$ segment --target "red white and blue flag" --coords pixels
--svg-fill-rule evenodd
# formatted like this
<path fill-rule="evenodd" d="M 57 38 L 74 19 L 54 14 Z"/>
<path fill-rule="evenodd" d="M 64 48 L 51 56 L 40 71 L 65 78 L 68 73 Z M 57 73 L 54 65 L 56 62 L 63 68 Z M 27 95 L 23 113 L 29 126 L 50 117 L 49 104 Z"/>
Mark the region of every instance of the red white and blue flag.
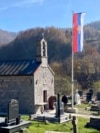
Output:
<path fill-rule="evenodd" d="M 73 16 L 73 51 L 74 53 L 79 52 L 81 52 L 83 49 L 83 31 L 84 19 L 85 13 L 74 13 Z"/>

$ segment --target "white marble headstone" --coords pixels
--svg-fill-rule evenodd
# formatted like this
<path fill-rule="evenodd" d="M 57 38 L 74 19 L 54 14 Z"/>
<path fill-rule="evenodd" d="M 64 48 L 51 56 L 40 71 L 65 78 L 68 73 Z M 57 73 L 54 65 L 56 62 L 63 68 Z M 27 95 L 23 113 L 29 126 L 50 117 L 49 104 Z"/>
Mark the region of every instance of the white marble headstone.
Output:
<path fill-rule="evenodd" d="M 81 104 L 80 96 L 76 91 L 74 99 L 76 104 Z"/>

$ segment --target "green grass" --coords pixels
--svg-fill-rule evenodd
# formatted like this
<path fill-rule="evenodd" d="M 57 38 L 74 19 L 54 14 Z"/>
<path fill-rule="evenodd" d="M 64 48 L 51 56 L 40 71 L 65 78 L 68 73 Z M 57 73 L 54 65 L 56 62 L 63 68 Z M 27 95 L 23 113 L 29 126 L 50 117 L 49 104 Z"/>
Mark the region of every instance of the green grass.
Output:
<path fill-rule="evenodd" d="M 72 126 L 72 122 L 70 121 L 71 122 L 61 123 L 63 124 L 57 123 L 50 123 L 46 124 L 42 122 L 32 121 L 30 122 L 32 122 L 30 127 L 24 132 L 27 133 L 46 133 L 44 132 L 48 130 L 49 131 L 57 131 L 66 132 L 73 133 L 72 129 L 73 127 Z M 85 128 L 86 123 L 90 120 L 89 119 L 83 118 L 78 117 L 78 126 L 77 124 L 78 128 L 78 133 L 100 133 L 100 131 L 97 130 L 92 128 Z M 29 117 L 25 116 L 21 118 L 26 119 Z"/>
<path fill-rule="evenodd" d="M 74 106 L 78 108 L 78 109 L 83 108 L 84 109 L 91 106 L 89 105 L 91 104 L 86 103 L 86 104 L 81 103 L 83 104 L 77 105 Z"/>
<path fill-rule="evenodd" d="M 43 124 L 45 123 L 39 122 L 32 122 L 32 124 L 29 128 L 26 133 L 43 133 L 48 130 L 51 131 L 62 131 L 63 132 L 67 130 L 70 130 L 71 127 L 70 124 L 66 125 L 67 124 L 61 124 L 55 123 L 57 124 L 50 123 L 47 125 Z M 68 125 L 69 125 L 69 126 L 68 127 Z"/>
<path fill-rule="evenodd" d="M 62 124 L 56 123 L 50 123 L 46 124 L 42 122 L 32 121 L 30 122 L 32 122 L 31 126 L 27 129 L 25 133 L 45 133 L 45 131 L 59 131 L 64 132 L 73 133 L 73 129 L 72 131 L 73 126 L 72 125 L 72 121 L 67 122 Z M 78 133 L 100 133 L 100 131 L 97 130 L 92 128 L 86 128 L 85 126 L 88 121 L 89 123 L 89 118 L 85 118 L 77 117 L 78 119 L 78 126 L 77 124 L 78 129 Z M 85 109 L 85 108 L 91 106 L 88 104 L 80 104 L 82 105 L 78 105 L 74 106 L 81 110 L 83 110 L 83 115 L 84 113 L 84 112 L 88 112 L 89 114 L 92 113 L 92 112 L 86 110 Z M 29 117 L 27 116 L 22 116 L 22 119 L 28 120 Z M 98 114 L 97 113 L 97 112 L 93 112 L 94 113 Z"/>

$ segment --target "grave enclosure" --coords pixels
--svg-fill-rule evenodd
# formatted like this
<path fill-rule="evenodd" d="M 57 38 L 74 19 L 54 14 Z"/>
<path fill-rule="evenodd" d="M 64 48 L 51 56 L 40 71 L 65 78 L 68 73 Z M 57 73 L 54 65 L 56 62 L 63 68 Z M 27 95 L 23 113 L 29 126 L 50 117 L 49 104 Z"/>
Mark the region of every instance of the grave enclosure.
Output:
<path fill-rule="evenodd" d="M 90 118 L 90 120 L 86 125 L 87 128 L 92 128 L 90 127 L 100 130 L 100 118 Z"/>
<path fill-rule="evenodd" d="M 30 124 L 30 122 L 29 121 L 25 121 L 21 120 L 21 118 L 19 114 L 19 105 L 17 100 L 13 99 L 12 99 L 8 105 L 8 112 L 6 117 L 4 118 L 5 117 L 0 117 L 0 133 L 13 133 L 17 131 L 19 131 L 29 126 Z"/>
<path fill-rule="evenodd" d="M 50 122 L 57 122 L 61 123 L 66 122 L 71 120 L 70 115 L 64 112 L 64 105 L 62 101 L 61 100 L 61 95 L 62 94 L 58 93 L 56 102 L 54 102 L 55 106 L 55 109 L 53 113 L 50 113 L 53 111 L 48 112 L 50 111 L 46 112 L 45 111 L 41 114 L 35 114 L 37 115 L 34 114 L 30 116 L 30 118 L 31 120 L 44 121 L 46 120 Z"/>

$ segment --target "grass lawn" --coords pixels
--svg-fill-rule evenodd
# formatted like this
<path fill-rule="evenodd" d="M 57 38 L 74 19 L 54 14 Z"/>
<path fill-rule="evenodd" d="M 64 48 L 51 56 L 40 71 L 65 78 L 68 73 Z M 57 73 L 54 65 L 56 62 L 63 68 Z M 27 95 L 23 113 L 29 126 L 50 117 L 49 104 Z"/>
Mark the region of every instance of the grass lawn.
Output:
<path fill-rule="evenodd" d="M 85 109 L 86 107 L 90 107 L 91 105 L 87 103 L 85 104 L 83 104 L 83 103 L 79 105 L 75 105 L 76 107 L 80 109 L 81 108 Z"/>
<path fill-rule="evenodd" d="M 42 122 L 32 121 L 32 123 L 30 127 L 24 132 L 27 133 L 46 133 L 44 132 L 48 130 L 49 131 L 57 131 L 66 132 L 73 133 L 72 127 L 73 129 L 71 121 L 70 122 L 62 123 L 64 124 L 54 123 L 50 123 L 46 124 Z M 86 128 L 84 127 L 85 125 L 89 120 L 90 119 L 82 118 L 78 117 L 78 133 L 100 133 L 100 131 L 97 130 L 92 128 Z M 24 116 L 23 119 L 27 119 L 28 118 Z"/>

